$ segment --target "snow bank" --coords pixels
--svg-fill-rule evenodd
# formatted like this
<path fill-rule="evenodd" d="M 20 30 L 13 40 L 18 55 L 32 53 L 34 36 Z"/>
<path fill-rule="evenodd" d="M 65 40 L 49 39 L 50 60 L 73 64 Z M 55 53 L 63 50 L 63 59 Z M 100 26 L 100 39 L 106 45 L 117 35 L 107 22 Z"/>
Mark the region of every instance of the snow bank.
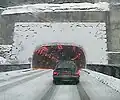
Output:
<path fill-rule="evenodd" d="M 100 2 L 98 3 L 93 4 L 91 3 L 72 3 L 56 4 L 46 4 L 48 3 L 42 4 L 31 4 L 19 6 L 7 7 L 6 10 L 5 9 L 2 13 L 2 15 L 11 14 L 25 13 L 36 12 L 55 12 L 70 11 L 109 11 L 109 3 L 105 2 Z"/>
<path fill-rule="evenodd" d="M 88 69 L 83 69 L 83 71 L 87 72 L 89 74 L 93 77 L 97 79 L 104 84 L 105 84 L 113 89 L 118 92 L 120 92 L 120 79 L 115 78 L 111 76 L 110 76 L 100 73 L 93 71 L 92 71 Z"/>

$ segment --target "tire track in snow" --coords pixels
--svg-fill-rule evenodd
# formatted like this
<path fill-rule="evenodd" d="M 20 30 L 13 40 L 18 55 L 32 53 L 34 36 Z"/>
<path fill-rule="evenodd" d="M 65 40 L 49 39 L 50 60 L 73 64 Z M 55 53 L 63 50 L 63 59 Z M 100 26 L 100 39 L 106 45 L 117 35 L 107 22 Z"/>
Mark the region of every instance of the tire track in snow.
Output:
<path fill-rule="evenodd" d="M 54 91 L 55 93 L 55 90 L 59 90 L 55 87 L 57 86 L 53 84 L 52 85 L 47 87 L 46 92 L 45 91 L 42 97 L 36 97 L 38 98 L 34 100 L 50 100 L 51 99 L 53 95 L 55 95 Z"/>
<path fill-rule="evenodd" d="M 90 100 L 89 96 L 87 94 L 81 84 L 80 82 L 77 86 L 78 92 L 79 92 L 80 100 Z"/>
<path fill-rule="evenodd" d="M 63 87 L 63 89 L 65 85 L 62 86 L 62 85 L 57 86 L 59 85 L 55 85 L 51 83 L 53 85 L 49 85 L 48 88 L 47 86 L 45 91 L 43 91 L 43 95 L 41 98 L 41 94 L 37 97 L 38 98 L 34 100 L 58 100 L 53 97 L 57 96 L 58 94 L 62 96 L 64 96 L 58 93 L 62 90 L 59 91 L 58 91 L 60 87 Z M 81 84 L 80 83 L 73 88 L 75 88 L 74 92 L 75 90 L 79 93 L 77 94 L 76 93 L 76 97 L 78 95 L 78 98 L 76 99 L 81 98 L 78 100 L 90 100 L 89 96 L 87 94 Z M 70 85 L 71 89 L 73 89 L 71 88 L 75 85 Z M 66 85 L 66 89 L 65 90 L 66 90 L 68 85 Z M 68 88 L 68 92 L 71 92 L 69 90 Z M 64 92 L 64 88 L 63 90 Z M 66 95 L 68 95 L 67 93 Z"/>
<path fill-rule="evenodd" d="M 79 96 L 79 95 L 76 85 L 73 85 L 68 84 L 64 85 L 60 85 L 58 90 L 56 91 L 58 92 L 54 92 L 57 94 L 53 94 L 55 95 L 50 99 L 53 100 L 81 100 Z"/>
<path fill-rule="evenodd" d="M 71 97 L 71 100 L 72 100 L 73 98 L 75 98 L 75 95 L 76 95 L 76 98 L 77 100 L 79 99 L 79 100 L 90 100 L 89 96 L 87 95 L 87 93 L 85 92 L 84 88 L 83 88 L 80 83 L 78 85 L 67 85 L 65 86 L 65 85 L 60 85 L 58 86 L 58 85 L 54 85 L 53 83 L 52 85 L 46 88 L 47 89 L 43 96 L 41 97 L 41 95 L 39 95 L 39 97 L 36 99 L 35 100 L 56 100 L 59 99 L 60 100 L 60 98 L 65 100 L 66 97 L 68 96 L 68 94 L 72 94 L 73 95 L 73 97 Z M 65 97 L 62 98 L 61 97 L 56 97 L 56 96 L 60 96 L 61 95 L 61 96 L 65 96 Z M 63 90 L 63 93 L 62 94 L 60 94 L 61 92 Z M 68 86 L 69 86 L 70 90 L 68 89 Z M 73 94 L 72 93 L 74 91 L 75 93 L 73 93 Z M 67 90 L 68 92 L 65 92 Z M 60 88 L 60 90 L 58 88 Z M 66 93 L 68 93 L 67 95 Z M 64 92 L 65 92 L 65 95 Z M 73 88 L 75 88 L 73 89 Z M 61 89 L 63 89 L 61 90 Z M 75 86 L 75 87 L 74 86 Z M 61 88 L 60 87 L 61 87 Z M 72 90 L 71 90 L 72 89 Z M 74 89 L 75 89 L 75 90 Z M 59 90 L 59 91 L 58 90 Z M 64 95 L 63 95 L 64 94 Z M 65 96 L 66 95 L 66 96 Z"/>

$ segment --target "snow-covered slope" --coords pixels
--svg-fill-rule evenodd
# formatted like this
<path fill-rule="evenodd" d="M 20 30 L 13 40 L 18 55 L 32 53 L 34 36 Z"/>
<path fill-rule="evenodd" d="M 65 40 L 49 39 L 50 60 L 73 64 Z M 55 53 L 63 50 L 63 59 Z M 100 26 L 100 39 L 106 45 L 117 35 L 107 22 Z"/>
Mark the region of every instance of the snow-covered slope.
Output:
<path fill-rule="evenodd" d="M 78 22 L 70 23 L 49 23 L 23 22 L 19 22 L 15 24 L 14 35 L 14 41 L 12 53 L 15 54 L 15 55 L 19 60 L 21 62 L 27 63 L 29 58 L 30 57 L 32 56 L 34 49 L 35 51 L 36 46 L 41 45 L 47 43 L 59 42 L 68 43 L 74 43 L 82 46 L 85 50 L 87 58 L 87 62 L 90 63 L 107 63 L 106 47 L 107 49 L 106 41 L 105 36 L 106 38 L 106 30 L 105 23 L 76 23 Z"/>
<path fill-rule="evenodd" d="M 115 78 L 111 76 L 110 76 L 100 73 L 93 71 L 92 71 L 88 69 L 82 69 L 85 71 L 90 74 L 90 75 L 98 80 L 103 83 L 110 87 L 118 92 L 120 92 L 120 79 Z"/>
<path fill-rule="evenodd" d="M 43 4 L 31 4 L 19 6 L 15 6 L 6 8 L 7 9 L 3 11 L 2 14 L 2 15 L 11 14 L 23 13 L 27 13 L 32 12 L 30 13 L 35 12 L 55 12 L 70 11 L 108 11 L 109 9 L 109 3 L 105 2 L 101 2 L 93 4 L 91 3 L 72 3 L 56 4 L 45 4 L 47 3 Z"/>

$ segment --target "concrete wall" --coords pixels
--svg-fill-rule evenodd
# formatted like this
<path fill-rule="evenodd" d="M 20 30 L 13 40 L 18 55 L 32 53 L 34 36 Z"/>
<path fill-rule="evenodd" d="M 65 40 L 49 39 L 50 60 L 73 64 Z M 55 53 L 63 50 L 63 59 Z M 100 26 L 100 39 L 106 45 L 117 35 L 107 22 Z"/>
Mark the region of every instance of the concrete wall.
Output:
<path fill-rule="evenodd" d="M 28 14 L 30 15 L 23 14 L 19 15 L 5 16 L 0 17 L 0 44 L 12 44 L 13 41 L 12 40 L 13 36 L 14 24 L 17 20 L 18 23 L 19 21 L 25 22 L 36 21 L 34 22 L 53 21 L 58 21 L 58 22 L 64 19 L 66 19 L 65 22 L 68 21 L 82 21 L 87 22 L 94 21 L 98 21 L 98 20 L 103 22 L 105 17 L 105 16 L 99 13 L 99 12 L 94 15 L 94 14 L 90 12 L 89 14 L 85 12 L 77 13 L 79 12 L 74 12 L 73 16 L 71 18 L 70 15 L 72 14 L 67 14 L 65 13 L 60 15 L 56 13 L 52 14 L 44 14 L 34 15 Z M 120 19 L 120 8 L 119 6 L 113 7 L 111 7 L 110 16 L 110 28 L 107 33 L 108 39 L 107 44 L 109 44 L 108 47 L 109 50 L 108 51 L 120 52 Z M 12 5 L 18 5 L 24 3 L 29 3 L 33 2 L 33 0 L 6 0 L 6 4 L 11 6 Z M 120 54 L 116 53 L 118 54 L 108 54 L 108 57 L 109 63 L 115 64 L 113 63 L 120 63 Z M 89 2 L 115 2 L 120 2 L 120 0 L 92 0 Z M 34 4 L 35 3 L 37 3 L 48 2 L 45 0 L 34 0 Z M 85 2 L 90 0 L 75 0 L 73 1 Z M 55 2 L 59 1 L 60 0 L 55 0 Z M 45 21 L 44 19 L 45 17 Z M 59 17 L 60 16 L 62 17 Z M 56 20 L 53 20 L 54 19 Z"/>
<path fill-rule="evenodd" d="M 1 39 L 0 44 L 6 45 L 10 44 L 11 45 L 13 41 L 12 40 L 13 36 L 12 38 L 13 34 L 12 36 L 13 30 L 13 25 L 14 25 L 12 21 L 11 23 L 10 19 L 8 20 L 7 20 L 0 16 L 0 26 L 1 24 L 0 31 L 0 35 Z"/>
<path fill-rule="evenodd" d="M 1 44 L 5 45 L 12 44 L 13 40 L 12 41 L 13 36 L 12 38 L 13 34 L 12 36 L 13 31 L 13 27 L 12 29 L 13 24 L 12 20 L 11 20 L 9 15 L 9 18 L 5 19 L 7 18 L 0 15 L 0 41 L 0 46 Z M 0 13 L 1 15 L 1 12 L 4 10 L 0 10 Z"/>
<path fill-rule="evenodd" d="M 1 1 L 0 3 L 2 7 L 3 5 L 4 7 L 7 6 L 12 6 L 25 4 L 29 4 L 32 3 L 30 4 L 37 3 L 67 3 L 65 2 L 74 3 L 72 2 L 80 3 L 87 2 L 91 3 L 104 2 L 120 2 L 120 0 L 4 0 L 4 2 Z"/>
<path fill-rule="evenodd" d="M 108 32 L 108 34 L 110 38 L 108 39 L 112 40 L 110 42 L 111 46 L 109 48 L 110 51 L 115 52 L 120 52 L 120 6 L 113 6 L 112 4 L 110 12 L 110 29 L 111 29 L 109 34 Z M 120 64 L 120 53 L 110 53 L 109 55 L 108 53 L 109 63 L 112 64 Z"/>
<path fill-rule="evenodd" d="M 107 60 L 106 51 L 107 48 L 106 43 L 106 39 L 104 39 L 106 36 L 106 31 L 104 31 L 106 27 L 105 28 L 105 23 L 91 22 L 88 23 L 82 22 L 83 23 L 79 22 L 60 22 L 50 23 L 30 22 L 19 22 L 15 24 L 15 28 L 14 32 L 15 32 L 14 38 L 14 42 L 12 52 L 14 54 L 13 57 L 16 56 L 20 62 L 25 62 L 27 63 L 29 58 L 33 56 L 32 55 L 35 49 L 35 47 L 40 45 L 45 44 L 57 42 L 62 43 L 74 43 L 79 45 L 82 46 L 85 51 L 87 62 L 88 63 L 102 63 L 107 64 Z"/>
<path fill-rule="evenodd" d="M 94 22 L 96 23 L 97 21 L 98 25 L 98 27 L 100 22 L 105 22 L 106 18 L 105 12 L 71 12 L 67 13 L 65 12 L 59 13 L 55 13 L 55 12 L 53 13 L 46 13 L 30 14 L 31 13 L 27 14 L 23 14 L 3 16 L 1 17 L 9 24 L 7 25 L 11 27 L 7 27 L 7 32 L 10 32 L 7 34 L 9 34 L 13 37 L 15 33 L 14 32 L 14 26 L 15 22 L 80 22 L 78 23 L 83 22 L 87 22 L 91 23 L 89 22 L 94 23 Z M 97 36 L 97 32 L 96 35 L 94 36 Z M 13 40 L 12 38 L 11 40 Z M 101 58 L 102 60 L 102 57 Z"/>
<path fill-rule="evenodd" d="M 16 15 L 18 14 L 12 15 L 0 16 L 0 38 L 1 36 L 0 41 L 1 39 L 0 44 L 11 44 L 13 43 L 14 27 L 15 22 L 105 22 L 105 12 L 93 12 L 95 13 L 91 12 L 71 12 L 67 13 L 65 12 L 59 13 L 59 12 L 57 13 L 46 13 L 30 14 L 32 13 L 24 14 L 20 14 Z"/>
<path fill-rule="evenodd" d="M 94 0 L 6 0 L 6 6 L 15 6 L 15 5 L 21 5 L 21 4 L 30 4 L 30 3 L 33 4 L 33 3 L 73 3 L 76 2 L 76 3 L 82 3 L 82 2 L 90 2 L 90 3 L 93 3 L 94 2 Z M 96 1 L 96 0 L 95 1 Z"/>
<path fill-rule="evenodd" d="M 111 45 L 112 43 L 112 47 L 111 50 L 115 52 L 115 51 L 119 52 L 120 50 L 120 9 L 116 7 L 114 9 L 112 6 L 110 13 L 110 17 L 111 27 L 111 31 L 112 39 L 111 37 L 112 41 Z"/>

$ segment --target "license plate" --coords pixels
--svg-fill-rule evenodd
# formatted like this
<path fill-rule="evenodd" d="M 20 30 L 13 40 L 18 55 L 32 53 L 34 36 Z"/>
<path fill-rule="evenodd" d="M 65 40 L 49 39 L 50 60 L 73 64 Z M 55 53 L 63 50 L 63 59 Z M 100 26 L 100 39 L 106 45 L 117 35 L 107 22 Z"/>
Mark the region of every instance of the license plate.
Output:
<path fill-rule="evenodd" d="M 71 74 L 61 74 L 64 76 L 69 76 Z"/>
<path fill-rule="evenodd" d="M 68 77 L 72 75 L 63 75 L 64 77 Z"/>

